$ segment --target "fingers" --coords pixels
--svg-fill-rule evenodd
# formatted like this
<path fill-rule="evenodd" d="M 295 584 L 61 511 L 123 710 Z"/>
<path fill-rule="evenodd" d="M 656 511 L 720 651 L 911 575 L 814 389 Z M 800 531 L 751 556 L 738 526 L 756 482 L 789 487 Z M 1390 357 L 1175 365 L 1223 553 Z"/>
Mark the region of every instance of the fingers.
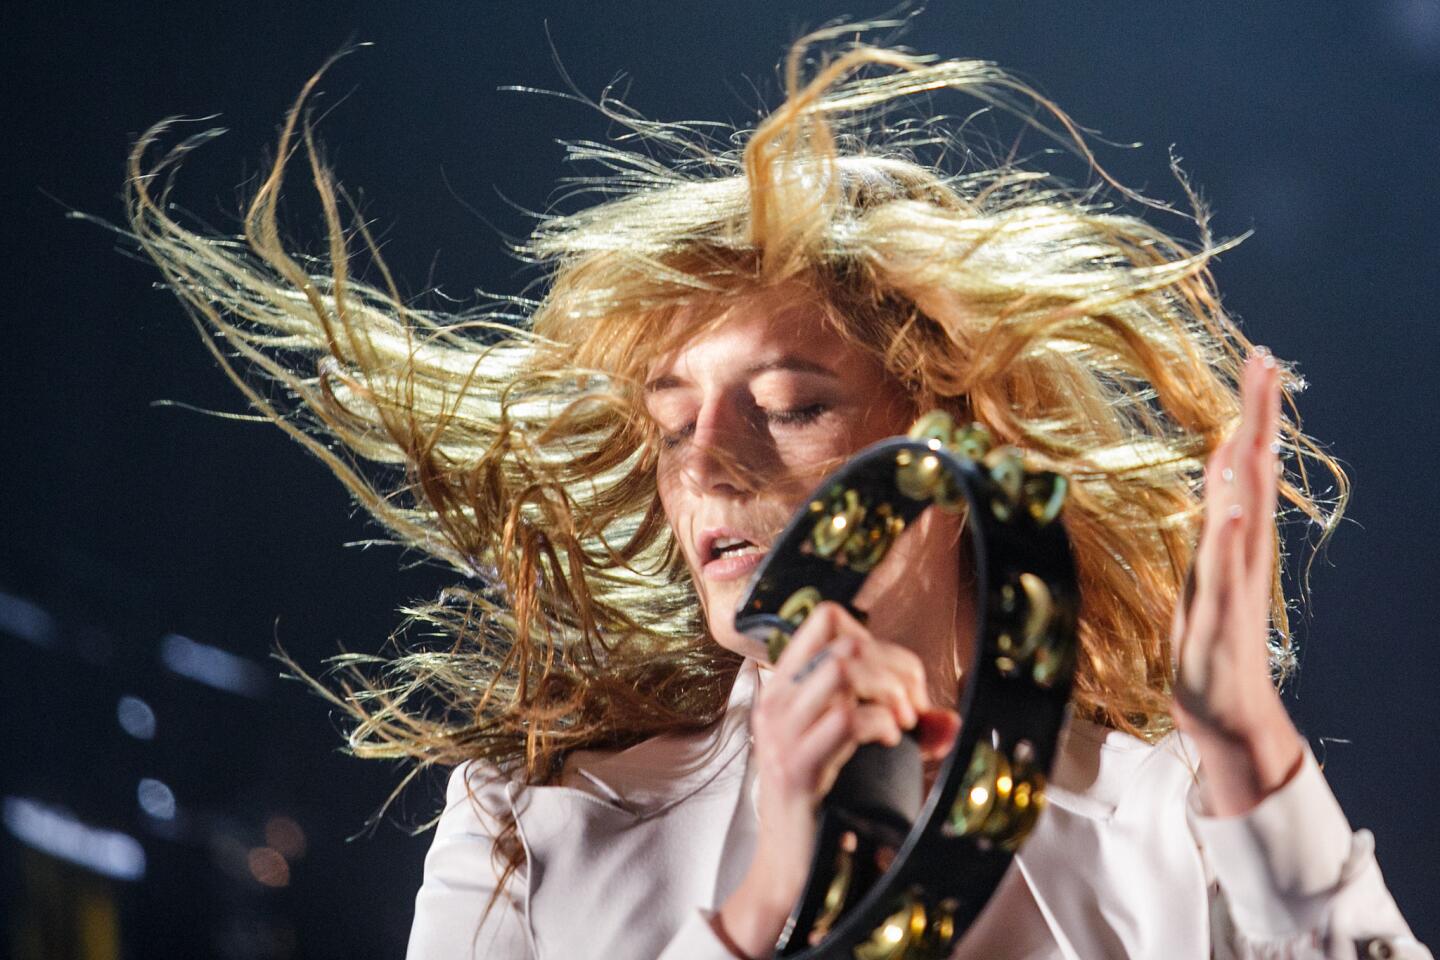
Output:
<path fill-rule="evenodd" d="M 939 757 L 948 752 L 960 723 L 954 711 L 934 709 L 928 693 L 923 664 L 917 655 L 899 644 L 878 640 L 842 606 L 829 602 L 818 605 L 795 632 L 776 665 L 775 679 L 763 689 L 752 720 L 758 748 L 772 772 L 768 775 L 802 793 L 823 794 L 846 759 L 863 743 L 897 744 L 905 730 L 918 727 L 922 756 Z"/>
<path fill-rule="evenodd" d="M 1257 524 L 1268 526 L 1272 515 L 1275 484 L 1276 453 L 1274 445 L 1278 437 L 1280 413 L 1280 371 L 1272 355 L 1265 351 L 1252 356 L 1245 369 L 1242 384 L 1242 403 L 1243 417 L 1235 463 L 1243 506 Z"/>
<path fill-rule="evenodd" d="M 1244 368 L 1241 385 L 1242 424 L 1228 451 L 1229 491 L 1221 491 L 1222 498 L 1227 492 L 1234 506 L 1228 508 L 1228 513 L 1240 512 L 1244 541 L 1239 547 L 1225 551 L 1227 563 L 1232 564 L 1236 574 L 1243 576 L 1246 586 L 1264 592 L 1263 584 L 1268 583 L 1274 556 L 1274 515 L 1277 487 L 1277 455 L 1275 447 L 1280 421 L 1280 371 L 1272 355 L 1262 348 L 1252 355 Z"/>
<path fill-rule="evenodd" d="M 920 707 L 929 706 L 922 689 L 918 693 L 912 679 L 912 666 L 918 666 L 918 660 L 912 652 L 893 644 L 882 644 L 872 638 L 857 643 L 854 655 L 846 664 L 846 672 L 855 694 L 861 701 L 882 704 L 890 709 L 899 725 L 904 729 L 912 729 L 918 721 Z M 919 667 L 922 676 L 924 667 Z"/>
<path fill-rule="evenodd" d="M 777 732 L 784 736 L 795 737 L 814 724 L 839 695 L 844 694 L 852 698 L 842 662 L 843 650 L 839 656 L 833 655 L 827 658 L 807 674 L 800 682 L 792 683 L 793 690 L 788 690 L 778 710 L 782 717 L 783 729 Z M 849 644 L 847 640 L 840 640 L 837 645 Z"/>
<path fill-rule="evenodd" d="M 1213 575 L 1222 557 L 1214 549 L 1226 519 L 1242 519 L 1247 534 L 1246 569 L 1268 569 L 1273 559 L 1273 514 L 1277 489 L 1277 454 L 1274 446 L 1280 427 L 1280 371 L 1272 355 L 1260 348 L 1247 362 L 1241 376 L 1242 421 L 1236 434 L 1216 448 L 1206 466 L 1205 526 L 1200 546 L 1201 558 L 1197 568 L 1202 580 L 1208 572 Z"/>
<path fill-rule="evenodd" d="M 833 602 L 823 602 L 815 608 L 796 631 L 776 666 L 777 675 L 794 678 L 819 651 L 828 647 L 843 671 L 850 688 L 857 699 L 884 704 L 890 708 L 902 729 L 910 729 L 918 722 L 919 711 L 931 706 L 922 662 L 916 654 L 898 644 L 879 641 L 843 607 Z M 809 686 L 810 678 L 806 677 L 800 686 Z"/>
<path fill-rule="evenodd" d="M 1247 362 L 1241 376 L 1242 419 L 1238 431 L 1215 450 L 1206 466 L 1205 522 L 1194 565 L 1194 593 L 1187 607 L 1174 620 L 1185 690 L 1204 691 L 1212 682 L 1213 657 L 1220 647 L 1264 647 L 1254 639 L 1257 631 L 1263 634 L 1275 548 L 1274 508 L 1277 491 L 1277 456 L 1274 444 L 1280 427 L 1280 370 L 1268 352 L 1259 349 Z"/>
<path fill-rule="evenodd" d="M 800 790 L 811 803 L 828 791 L 840 769 L 860 745 L 873 742 L 893 746 L 900 742 L 903 733 L 891 710 L 882 705 L 859 703 L 853 697 L 833 692 L 817 711 L 794 712 L 777 718 L 772 714 L 769 722 L 762 723 L 763 714 L 755 717 L 757 745 L 775 777 L 792 789 Z"/>
<path fill-rule="evenodd" d="M 1205 514 L 1201 537 L 1193 563 L 1193 596 L 1186 612 L 1185 633 L 1187 637 L 1205 632 L 1212 618 L 1215 585 L 1220 581 L 1228 556 L 1222 545 L 1229 528 L 1240 521 L 1242 509 L 1236 501 L 1232 489 L 1234 484 L 1233 453 L 1235 442 L 1233 437 L 1216 448 L 1207 464 L 1205 478 Z"/>
<path fill-rule="evenodd" d="M 1279 461 L 1276 447 L 1279 435 L 1281 394 L 1280 371 L 1272 356 L 1267 353 L 1246 372 L 1253 375 L 1252 392 L 1246 403 L 1247 413 L 1251 413 L 1258 426 L 1251 440 L 1248 490 L 1252 494 L 1245 508 L 1250 518 L 1251 533 L 1248 539 L 1246 559 L 1247 568 L 1258 576 L 1263 572 L 1267 583 L 1274 560 L 1275 540 L 1274 513 L 1276 508 L 1279 468 Z"/>
<path fill-rule="evenodd" d="M 791 678 L 798 672 L 820 651 L 847 629 L 845 619 L 837 619 L 836 612 L 844 613 L 843 609 L 832 603 L 821 603 L 807 616 L 798 629 L 794 631 L 775 665 L 777 676 Z M 847 614 L 847 619 L 854 622 Z"/>
<path fill-rule="evenodd" d="M 856 704 L 848 701 L 834 704 L 794 745 L 792 759 L 797 768 L 813 783 L 817 794 L 822 794 L 830 789 L 840 769 L 860 745 L 872 742 L 894 747 L 901 741 L 902 733 L 891 712 L 883 706 L 872 704 Z"/>

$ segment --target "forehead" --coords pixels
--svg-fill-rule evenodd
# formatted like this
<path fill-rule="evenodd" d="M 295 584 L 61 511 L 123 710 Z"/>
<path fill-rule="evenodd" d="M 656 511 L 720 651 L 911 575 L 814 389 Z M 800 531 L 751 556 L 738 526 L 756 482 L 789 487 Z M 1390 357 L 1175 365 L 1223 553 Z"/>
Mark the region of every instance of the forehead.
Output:
<path fill-rule="evenodd" d="M 676 311 L 665 347 L 648 365 L 645 379 L 650 386 L 687 378 L 720 365 L 753 374 L 782 368 L 807 372 L 834 371 L 872 365 L 877 362 L 845 336 L 840 318 L 818 293 L 798 284 L 732 294 L 711 304 L 684 307 Z"/>

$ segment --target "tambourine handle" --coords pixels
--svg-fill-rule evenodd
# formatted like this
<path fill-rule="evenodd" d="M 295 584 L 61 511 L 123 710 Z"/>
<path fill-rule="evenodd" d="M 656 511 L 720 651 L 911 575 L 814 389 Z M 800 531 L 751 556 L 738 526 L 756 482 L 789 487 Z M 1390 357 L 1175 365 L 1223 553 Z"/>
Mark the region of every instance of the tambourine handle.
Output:
<path fill-rule="evenodd" d="M 841 770 L 832 788 L 823 801 L 823 806 L 834 810 L 854 822 L 866 824 L 887 834 L 883 839 L 888 845 L 898 846 L 915 822 L 923 805 L 923 765 L 917 736 L 908 730 L 896 746 L 871 743 L 861 745 Z"/>

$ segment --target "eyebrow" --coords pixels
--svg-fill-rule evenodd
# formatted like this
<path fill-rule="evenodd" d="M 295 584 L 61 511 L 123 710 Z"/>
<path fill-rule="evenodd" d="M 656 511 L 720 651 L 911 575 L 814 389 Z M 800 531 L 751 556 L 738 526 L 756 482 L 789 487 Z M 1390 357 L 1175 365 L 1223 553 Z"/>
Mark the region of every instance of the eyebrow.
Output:
<path fill-rule="evenodd" d="M 838 379 L 838 374 L 821 364 L 793 355 L 785 355 L 778 358 L 754 364 L 744 370 L 745 378 L 751 378 L 763 373 L 780 370 L 813 374 Z M 647 394 L 680 387 L 687 383 L 683 379 L 673 375 L 665 375 L 648 382 L 644 389 Z"/>

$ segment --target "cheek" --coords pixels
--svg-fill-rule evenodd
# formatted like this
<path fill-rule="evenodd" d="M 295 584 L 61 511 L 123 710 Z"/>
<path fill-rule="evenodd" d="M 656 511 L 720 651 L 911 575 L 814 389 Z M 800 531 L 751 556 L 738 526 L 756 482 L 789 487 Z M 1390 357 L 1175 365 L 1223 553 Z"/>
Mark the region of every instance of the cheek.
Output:
<path fill-rule="evenodd" d="M 656 488 L 657 496 L 668 526 L 676 540 L 682 555 L 693 569 L 687 545 L 689 541 L 687 514 L 684 504 L 685 498 L 673 470 L 666 470 L 663 458 L 656 476 Z"/>
<path fill-rule="evenodd" d="M 674 488 L 672 484 L 667 483 L 663 475 L 658 475 L 656 487 L 658 500 L 662 511 L 671 530 L 679 537 L 682 532 L 679 528 L 680 521 Z"/>
<path fill-rule="evenodd" d="M 774 472 L 777 477 L 789 477 L 793 485 L 804 486 L 804 490 L 798 493 L 806 494 L 827 475 L 837 469 L 865 444 L 857 442 L 850 425 L 838 425 L 827 428 L 805 431 L 795 436 L 777 438 L 775 450 L 780 469 Z"/>

